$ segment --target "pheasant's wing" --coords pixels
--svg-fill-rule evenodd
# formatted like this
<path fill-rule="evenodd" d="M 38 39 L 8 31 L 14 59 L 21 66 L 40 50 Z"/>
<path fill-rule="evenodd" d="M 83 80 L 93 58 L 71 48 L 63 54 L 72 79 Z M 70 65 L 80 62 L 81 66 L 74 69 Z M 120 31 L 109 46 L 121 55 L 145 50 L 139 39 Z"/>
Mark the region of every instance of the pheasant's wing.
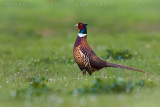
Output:
<path fill-rule="evenodd" d="M 89 64 L 90 66 L 90 56 L 93 54 L 95 54 L 94 51 L 89 48 L 89 49 L 84 47 L 80 47 L 80 53 L 83 59 L 83 61 L 86 68 Z"/>
<path fill-rule="evenodd" d="M 83 51 L 80 50 L 80 53 L 83 60 L 84 65 L 86 68 L 89 63 L 89 55 L 88 54 L 83 52 Z"/>
<path fill-rule="evenodd" d="M 85 64 L 85 66 L 90 65 L 92 68 L 99 69 L 104 67 L 106 63 L 103 61 L 98 57 L 97 56 L 95 53 L 90 47 L 88 48 L 81 47 L 80 51 L 81 50 L 80 54 L 82 52 L 83 57 Z"/>
<path fill-rule="evenodd" d="M 89 59 L 89 63 L 92 67 L 96 69 L 100 69 L 104 67 L 105 67 L 106 63 L 106 62 L 100 59 L 90 47 L 88 48 L 81 48 L 81 49 L 83 53 L 88 53 L 86 55 Z"/>
<path fill-rule="evenodd" d="M 97 56 L 95 55 L 91 55 L 89 59 L 89 61 L 92 67 L 98 70 L 99 69 L 104 68 L 106 64 L 106 62 L 102 60 Z"/>

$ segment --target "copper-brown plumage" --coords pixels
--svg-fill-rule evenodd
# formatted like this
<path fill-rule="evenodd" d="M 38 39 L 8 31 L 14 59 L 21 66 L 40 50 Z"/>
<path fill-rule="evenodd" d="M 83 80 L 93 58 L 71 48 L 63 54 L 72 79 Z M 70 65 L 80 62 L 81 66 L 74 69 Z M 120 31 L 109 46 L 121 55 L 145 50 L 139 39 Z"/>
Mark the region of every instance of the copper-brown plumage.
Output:
<path fill-rule="evenodd" d="M 145 72 L 144 71 L 129 67 L 117 64 L 107 62 L 100 59 L 95 53 L 89 45 L 87 41 L 87 31 L 86 24 L 80 23 L 77 25 L 80 30 L 79 34 L 78 35 L 74 45 L 73 52 L 74 58 L 79 67 L 83 73 L 84 74 L 86 74 L 86 70 L 91 76 L 93 72 L 101 69 L 105 67 L 112 67 L 128 69 L 137 71 L 141 72 Z"/>

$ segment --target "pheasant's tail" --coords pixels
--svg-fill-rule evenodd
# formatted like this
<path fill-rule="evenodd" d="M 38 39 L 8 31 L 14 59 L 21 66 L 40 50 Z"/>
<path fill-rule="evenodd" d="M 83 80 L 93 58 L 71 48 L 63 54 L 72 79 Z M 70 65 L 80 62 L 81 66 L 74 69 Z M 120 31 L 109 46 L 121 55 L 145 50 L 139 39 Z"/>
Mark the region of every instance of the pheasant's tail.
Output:
<path fill-rule="evenodd" d="M 110 67 L 121 68 L 132 70 L 141 72 L 145 72 L 145 71 L 133 68 L 121 65 L 107 62 L 106 65 L 106 67 Z"/>

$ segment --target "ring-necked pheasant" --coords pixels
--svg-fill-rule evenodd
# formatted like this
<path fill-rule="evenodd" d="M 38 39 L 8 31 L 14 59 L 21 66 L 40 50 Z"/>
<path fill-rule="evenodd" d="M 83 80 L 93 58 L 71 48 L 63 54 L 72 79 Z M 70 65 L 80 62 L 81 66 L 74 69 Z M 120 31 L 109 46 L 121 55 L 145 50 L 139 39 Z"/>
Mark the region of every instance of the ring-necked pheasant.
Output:
<path fill-rule="evenodd" d="M 89 45 L 87 41 L 87 24 L 85 24 L 80 22 L 77 24 L 76 25 L 80 31 L 79 32 L 76 40 L 74 46 L 73 52 L 74 58 L 76 62 L 81 70 L 84 76 L 86 74 L 86 70 L 89 74 L 90 75 L 92 75 L 93 72 L 101 69 L 105 67 L 109 67 L 122 68 L 136 71 L 143 72 L 144 72 L 144 71 L 137 69 L 121 65 L 107 62 L 100 59 L 95 53 Z"/>

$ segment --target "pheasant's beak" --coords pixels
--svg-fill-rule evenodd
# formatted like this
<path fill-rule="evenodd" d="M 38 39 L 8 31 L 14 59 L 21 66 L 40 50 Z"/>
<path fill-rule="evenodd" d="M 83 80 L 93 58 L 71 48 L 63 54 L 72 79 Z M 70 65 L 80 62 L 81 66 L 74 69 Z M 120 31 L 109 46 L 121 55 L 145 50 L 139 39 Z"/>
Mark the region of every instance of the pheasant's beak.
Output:
<path fill-rule="evenodd" d="M 78 27 L 78 24 L 74 25 L 77 27 Z"/>

